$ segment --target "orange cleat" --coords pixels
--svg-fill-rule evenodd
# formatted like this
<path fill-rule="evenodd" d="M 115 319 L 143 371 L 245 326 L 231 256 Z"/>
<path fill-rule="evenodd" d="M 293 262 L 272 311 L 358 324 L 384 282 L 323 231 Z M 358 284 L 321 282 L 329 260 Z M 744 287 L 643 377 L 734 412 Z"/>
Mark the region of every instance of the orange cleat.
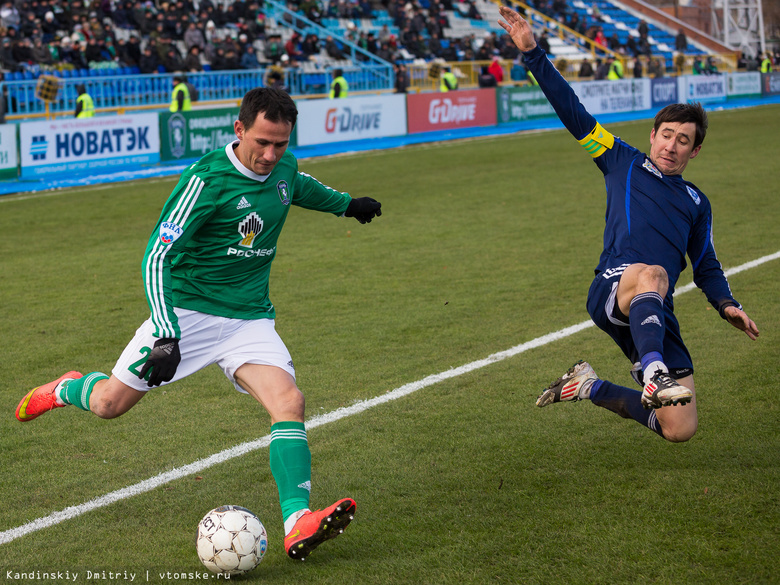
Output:
<path fill-rule="evenodd" d="M 325 541 L 336 537 L 341 534 L 354 517 L 356 506 L 355 501 L 350 498 L 345 498 L 323 510 L 309 511 L 299 518 L 289 535 L 284 538 L 285 549 L 289 557 L 298 560 L 304 560 L 314 549 Z"/>
<path fill-rule="evenodd" d="M 72 371 L 65 374 L 56 380 L 33 389 L 21 400 L 16 409 L 16 418 L 22 422 L 27 422 L 55 408 L 66 406 L 57 402 L 56 391 L 60 389 L 65 382 L 83 377 L 81 373 L 76 371 Z"/>

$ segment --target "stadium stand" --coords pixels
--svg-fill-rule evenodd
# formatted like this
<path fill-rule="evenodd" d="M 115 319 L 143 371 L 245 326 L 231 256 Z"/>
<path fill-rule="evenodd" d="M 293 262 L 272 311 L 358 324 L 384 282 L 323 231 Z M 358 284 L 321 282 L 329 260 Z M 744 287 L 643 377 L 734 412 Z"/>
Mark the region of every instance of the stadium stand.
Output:
<path fill-rule="evenodd" d="M 0 7 L 0 63 L 6 114 L 13 116 L 37 116 L 45 111 L 34 95 L 35 80 L 44 73 L 61 78 L 63 90 L 48 111 L 56 114 L 72 110 L 75 82 L 86 81 L 99 109 L 164 106 L 169 99 L 170 77 L 174 71 L 185 71 L 199 92 L 201 102 L 239 99 L 244 88 L 267 83 L 266 75 L 272 68 L 282 73 L 284 86 L 296 95 L 318 95 L 327 92 L 332 68 L 343 69 L 353 91 L 392 91 L 394 83 L 391 63 L 413 64 L 423 67 L 435 60 L 489 62 L 495 54 L 509 63 L 518 54 L 496 22 L 496 4 L 488 0 L 302 0 L 168 0 L 155 3 L 149 0 L 94 0 L 88 5 L 82 0 L 7 0 Z M 625 56 L 651 55 L 662 59 L 665 71 L 674 72 L 675 34 L 654 22 L 606 0 L 587 3 L 582 0 L 529 0 L 518 5 L 535 25 L 540 41 L 554 59 L 576 62 L 597 55 L 600 46 Z M 703 49 L 689 42 L 687 55 L 704 54 Z"/>

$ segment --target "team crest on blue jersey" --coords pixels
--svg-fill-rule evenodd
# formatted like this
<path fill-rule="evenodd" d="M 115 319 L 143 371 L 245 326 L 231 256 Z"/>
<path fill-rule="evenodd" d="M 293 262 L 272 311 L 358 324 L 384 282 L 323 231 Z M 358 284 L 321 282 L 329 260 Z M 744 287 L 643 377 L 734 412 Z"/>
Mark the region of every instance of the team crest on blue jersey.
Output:
<path fill-rule="evenodd" d="M 661 172 L 656 168 L 648 158 L 646 158 L 644 164 L 641 166 L 647 170 L 654 174 L 660 178 L 664 178 Z"/>
<path fill-rule="evenodd" d="M 282 205 L 289 205 L 290 201 L 289 191 L 287 182 L 282 180 L 277 183 L 277 189 Z"/>
<path fill-rule="evenodd" d="M 176 224 L 171 222 L 162 222 L 160 226 L 159 233 L 160 241 L 165 245 L 171 244 L 177 239 L 178 239 L 183 232 L 182 228 Z"/>
<path fill-rule="evenodd" d="M 697 206 L 700 204 L 701 200 L 697 192 L 689 186 L 686 185 L 686 186 L 688 193 L 691 197 Z"/>

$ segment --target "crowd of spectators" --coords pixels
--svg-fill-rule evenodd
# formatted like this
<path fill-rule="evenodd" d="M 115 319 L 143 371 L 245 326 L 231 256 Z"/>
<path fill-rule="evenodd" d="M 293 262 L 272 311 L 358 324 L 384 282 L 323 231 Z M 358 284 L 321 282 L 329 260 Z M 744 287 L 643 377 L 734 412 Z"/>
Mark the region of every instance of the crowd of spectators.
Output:
<path fill-rule="evenodd" d="M 257 66 L 257 60 L 251 61 L 254 51 L 253 42 L 265 34 L 265 15 L 261 8 L 261 0 L 236 0 L 227 5 L 211 0 L 176 0 L 161 1 L 139 0 L 6 0 L 0 8 L 0 66 L 6 71 L 20 71 L 30 68 L 64 68 L 81 69 L 112 65 L 129 67 L 142 73 L 169 72 L 185 69 L 199 71 L 206 62 L 213 69 L 237 69 L 246 66 Z M 218 30 L 229 30 L 230 34 L 217 34 Z"/>
<path fill-rule="evenodd" d="M 394 28 L 399 34 L 393 34 L 387 25 L 383 25 L 377 33 L 351 28 L 347 31 L 347 38 L 359 47 L 388 61 L 394 62 L 414 59 L 455 61 L 484 60 L 489 61 L 496 55 L 512 60 L 519 52 L 506 34 L 487 33 L 483 36 L 472 34 L 459 38 L 445 38 L 444 29 L 451 26 L 447 13 L 456 10 L 466 17 L 480 21 L 481 16 L 472 0 L 429 0 L 427 8 L 412 0 L 381 0 L 382 5 L 392 19 Z M 338 53 L 334 50 L 334 54 L 326 47 L 328 54 L 335 57 Z"/>
<path fill-rule="evenodd" d="M 211 70 L 251 68 L 270 63 L 291 67 L 324 50 L 333 60 L 348 57 L 345 46 L 331 35 L 322 40 L 315 34 L 302 35 L 295 33 L 284 43 L 279 35 L 267 35 L 262 0 L 234 0 L 226 4 L 213 0 L 6 0 L 0 7 L 0 68 L 5 71 L 126 67 L 141 73 L 184 71 L 195 72 L 203 70 L 204 64 Z M 360 30 L 354 25 L 347 30 L 347 38 L 361 48 L 391 62 L 418 58 L 451 60 L 490 59 L 496 54 L 511 60 L 518 53 L 512 43 L 493 34 L 484 39 L 471 35 L 461 39 L 444 39 L 443 29 L 449 25 L 445 12 L 457 8 L 472 18 L 481 18 L 472 0 L 431 0 L 425 10 L 416 0 L 380 0 L 400 33 L 392 34 L 386 25 L 377 33 Z M 319 0 L 288 0 L 289 9 L 319 23 L 325 18 L 341 18 L 353 21 L 372 17 L 373 8 L 369 0 L 334 0 L 323 5 Z M 254 43 L 262 39 L 263 52 L 257 54 Z M 285 16 L 290 22 L 295 16 Z"/>
<path fill-rule="evenodd" d="M 570 29 L 590 39 L 599 47 L 605 48 L 631 58 L 636 58 L 642 55 L 651 58 L 651 45 L 649 39 L 649 26 L 645 20 L 640 20 L 636 31 L 638 36 L 628 35 L 624 43 L 615 32 L 609 38 L 605 35 L 602 23 L 603 19 L 597 3 L 593 3 L 588 13 L 584 14 L 573 9 L 570 3 L 565 0 L 528 0 L 528 5 L 545 15 L 563 24 Z M 687 49 L 687 39 L 682 48 L 676 49 L 683 52 Z M 683 39 L 685 34 L 681 31 Z"/>
<path fill-rule="evenodd" d="M 450 25 L 445 12 L 458 8 L 466 16 L 476 19 L 482 18 L 472 0 L 428 0 L 426 9 L 416 0 L 381 0 L 379 5 L 392 17 L 394 34 L 388 25 L 382 25 L 378 31 L 361 29 L 353 24 L 357 19 L 371 19 L 374 11 L 369 2 L 361 1 L 334 0 L 324 7 L 316 0 L 302 0 L 298 6 L 294 1 L 287 1 L 287 8 L 302 14 L 319 25 L 323 18 L 345 19 L 349 22 L 345 38 L 354 45 L 387 61 L 394 62 L 423 59 L 428 61 L 439 58 L 449 61 L 468 60 L 479 58 L 491 59 L 496 53 L 511 59 L 518 51 L 505 35 L 499 40 L 492 34 L 486 40 L 472 35 L 459 39 L 444 39 L 444 29 Z M 264 57 L 270 62 L 278 62 L 281 57 L 286 55 L 291 66 L 308 59 L 322 50 L 332 59 L 341 60 L 348 56 L 345 46 L 332 36 L 321 39 L 315 33 L 302 37 L 295 32 L 285 44 L 280 37 L 269 36 L 265 41 Z M 291 24 L 294 17 L 290 16 L 286 19 Z"/>
<path fill-rule="evenodd" d="M 293 33 L 285 42 L 281 36 L 266 34 L 266 18 L 262 0 L 234 0 L 224 3 L 217 0 L 0 0 L 0 68 L 7 72 L 71 68 L 126 67 L 140 73 L 187 71 L 242 69 L 271 64 L 281 67 L 293 67 L 324 51 L 331 59 L 340 60 L 349 56 L 343 44 L 331 35 L 322 40 L 318 35 Z M 444 37 L 444 29 L 450 26 L 447 14 L 454 10 L 471 19 L 482 19 L 473 0 L 428 0 L 426 9 L 416 0 L 372 0 L 389 13 L 397 34 L 393 34 L 387 25 L 367 31 L 351 24 L 361 19 L 370 19 L 375 12 L 370 0 L 287 0 L 287 9 L 318 23 L 327 18 L 347 19 L 350 23 L 346 36 L 354 44 L 390 62 L 400 62 L 414 59 L 456 61 L 491 61 L 495 56 L 514 61 L 518 55 L 516 47 L 505 34 L 488 33 L 453 39 Z M 597 6 L 584 18 L 565 0 L 527 0 L 528 5 L 592 39 L 599 45 L 635 58 L 644 57 L 649 66 L 651 59 L 647 22 L 640 21 L 637 38 L 631 35 L 623 45 L 615 35 L 605 39 Z M 681 30 L 676 40 L 677 51 L 684 51 L 688 44 Z M 550 47 L 546 35 L 539 36 L 539 44 L 549 52 Z M 296 16 L 286 15 L 285 19 L 291 25 Z M 255 46 L 264 47 L 259 55 Z"/>

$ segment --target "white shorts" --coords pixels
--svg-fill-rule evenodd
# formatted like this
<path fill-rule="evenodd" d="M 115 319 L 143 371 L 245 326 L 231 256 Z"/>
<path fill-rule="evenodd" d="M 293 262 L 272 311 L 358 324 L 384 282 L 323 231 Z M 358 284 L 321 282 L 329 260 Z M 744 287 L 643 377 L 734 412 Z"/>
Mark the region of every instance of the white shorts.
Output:
<path fill-rule="evenodd" d="M 292 359 L 284 343 L 275 330 L 275 321 L 271 319 L 241 320 L 215 316 L 184 309 L 175 308 L 182 336 L 179 344 L 181 361 L 172 380 L 164 384 L 175 382 L 216 362 L 238 391 L 246 393 L 237 383 L 234 376 L 237 369 L 246 363 L 276 366 L 296 377 Z M 157 338 L 153 336 L 154 328 L 150 318 L 139 327 L 134 337 L 123 351 L 112 372 L 123 383 L 139 391 L 149 391 L 146 381 L 137 377 Z"/>

